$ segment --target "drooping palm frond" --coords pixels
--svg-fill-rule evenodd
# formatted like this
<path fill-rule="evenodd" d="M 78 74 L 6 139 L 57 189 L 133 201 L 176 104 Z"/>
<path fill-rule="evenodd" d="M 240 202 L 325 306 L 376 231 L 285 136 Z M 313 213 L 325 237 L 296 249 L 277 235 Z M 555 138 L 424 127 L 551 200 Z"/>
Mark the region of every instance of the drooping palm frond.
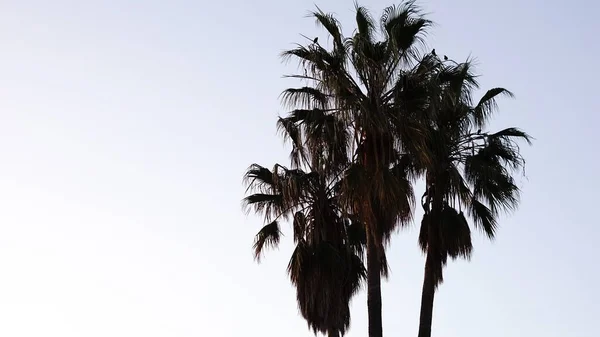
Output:
<path fill-rule="evenodd" d="M 356 293 L 365 277 L 365 269 L 359 256 L 348 250 L 325 242 L 315 243 L 302 242 L 296 249 L 293 254 L 288 267 L 288 272 L 293 283 L 297 289 L 297 299 L 301 313 L 306 320 L 309 326 L 315 333 L 336 331 L 343 336 L 349 326 L 350 322 L 349 299 Z"/>
<path fill-rule="evenodd" d="M 476 198 L 485 200 L 494 214 L 503 210 L 511 210 L 515 208 L 518 203 L 519 197 L 519 190 L 509 172 L 501 163 L 498 157 L 488 153 L 489 147 L 485 147 L 476 154 L 467 158 L 465 165 L 465 173 L 466 179 L 473 185 L 473 193 Z"/>
<path fill-rule="evenodd" d="M 355 217 L 352 221 L 348 221 L 346 228 L 348 244 L 349 244 L 358 257 L 362 257 L 364 253 L 364 248 L 366 244 L 366 234 L 364 224 L 360 223 Z"/>
<path fill-rule="evenodd" d="M 292 148 L 290 152 L 290 160 L 292 167 L 296 168 L 300 167 L 307 156 L 306 150 L 304 146 L 304 142 L 302 137 L 302 133 L 299 127 L 293 121 L 288 118 L 282 118 L 280 117 L 277 122 L 277 128 L 279 132 L 285 141 L 290 141 Z"/>
<path fill-rule="evenodd" d="M 487 206 L 475 199 L 473 199 L 470 204 L 470 210 L 469 208 L 470 215 L 473 220 L 475 227 L 480 229 L 486 234 L 489 239 L 494 239 L 497 227 L 497 223 L 495 217 L 493 213 Z"/>
<path fill-rule="evenodd" d="M 460 212 L 446 204 L 442 215 L 443 219 L 442 245 L 448 256 L 454 259 L 460 257 L 469 259 L 473 248 L 471 240 L 471 232 L 467 220 L 461 210 Z"/>
<path fill-rule="evenodd" d="M 293 223 L 294 241 L 297 243 L 302 240 L 305 236 L 306 229 L 307 223 L 306 215 L 302 212 L 297 212 L 294 216 Z"/>
<path fill-rule="evenodd" d="M 507 128 L 505 129 L 488 135 L 487 144 L 490 153 L 502 159 L 505 165 L 512 170 L 519 170 L 526 164 L 520 153 L 520 148 L 517 141 L 525 141 L 528 145 L 532 145 L 532 139 L 528 134 L 517 128 Z"/>
<path fill-rule="evenodd" d="M 260 261 L 264 248 L 272 248 L 277 247 L 280 241 L 281 236 L 281 232 L 277 221 L 274 221 L 264 226 L 258 233 L 257 233 L 253 247 L 254 249 L 254 255 L 256 260 Z"/>

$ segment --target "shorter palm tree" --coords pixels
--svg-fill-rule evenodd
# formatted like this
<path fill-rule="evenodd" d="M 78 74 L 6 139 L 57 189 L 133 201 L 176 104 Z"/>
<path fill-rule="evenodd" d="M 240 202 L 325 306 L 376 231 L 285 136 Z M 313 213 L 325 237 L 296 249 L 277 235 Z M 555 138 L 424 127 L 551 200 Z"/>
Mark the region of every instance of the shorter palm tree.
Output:
<path fill-rule="evenodd" d="M 301 313 L 313 331 L 327 334 L 331 337 L 335 337 L 345 334 L 350 324 L 350 315 L 349 302 L 359 289 L 366 275 L 362 260 L 365 235 L 362 224 L 348 216 L 344 216 L 338 206 L 334 183 L 323 175 L 315 172 L 305 172 L 300 169 L 289 169 L 277 164 L 272 170 L 255 164 L 246 171 L 245 178 L 249 188 L 256 192 L 243 199 L 247 209 L 264 214 L 267 224 L 257 233 L 254 244 L 255 257 L 259 260 L 265 248 L 279 245 L 281 235 L 280 220 L 291 219 L 293 226 L 293 237 L 296 245 L 288 266 L 288 272 L 297 294 L 297 300 Z"/>
<path fill-rule="evenodd" d="M 429 54 L 428 59 L 432 73 L 428 87 L 429 94 L 428 107 L 423 123 L 426 139 L 420 163 L 425 171 L 426 189 L 421 201 L 424 211 L 419 238 L 419 243 L 426 256 L 419 331 L 418 337 L 431 337 L 431 330 L 434 296 L 437 286 L 443 282 L 443 267 L 449 258 L 469 258 L 473 249 L 468 217 L 470 217 L 475 227 L 481 230 L 492 240 L 496 234 L 498 213 L 515 209 L 518 204 L 519 190 L 512 176 L 513 171 L 523 169 L 525 163 L 516 141 L 521 140 L 531 143 L 531 137 L 517 128 L 509 128 L 494 133 L 483 131 L 497 106 L 495 99 L 500 95 L 513 96 L 504 88 L 495 88 L 486 92 L 476 105 L 471 102 L 472 91 L 478 87 L 469 62 L 458 64 L 451 61 L 443 62 Z"/>

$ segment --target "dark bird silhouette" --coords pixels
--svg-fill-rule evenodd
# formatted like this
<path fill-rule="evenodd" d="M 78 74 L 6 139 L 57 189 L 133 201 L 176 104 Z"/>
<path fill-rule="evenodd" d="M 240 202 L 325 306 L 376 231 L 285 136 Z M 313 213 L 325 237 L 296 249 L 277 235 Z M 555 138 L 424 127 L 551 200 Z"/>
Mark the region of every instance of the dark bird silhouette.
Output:
<path fill-rule="evenodd" d="M 477 134 L 481 134 L 481 129 L 478 129 Z"/>
<path fill-rule="evenodd" d="M 314 44 L 317 44 L 318 42 L 318 37 L 315 37 L 313 41 Z"/>
<path fill-rule="evenodd" d="M 437 56 L 435 49 L 434 48 L 431 52 L 431 53 L 433 56 Z"/>
<path fill-rule="evenodd" d="M 448 58 L 445 54 L 444 56 L 444 60 L 447 61 L 448 59 Z"/>

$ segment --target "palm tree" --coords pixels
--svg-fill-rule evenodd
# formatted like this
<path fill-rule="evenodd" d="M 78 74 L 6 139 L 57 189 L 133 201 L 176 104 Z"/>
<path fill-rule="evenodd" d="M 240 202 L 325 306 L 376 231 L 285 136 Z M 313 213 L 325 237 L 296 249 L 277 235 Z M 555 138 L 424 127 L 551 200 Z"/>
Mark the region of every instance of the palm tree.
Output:
<path fill-rule="evenodd" d="M 381 276 L 386 274 L 385 244 L 398 224 L 407 224 L 411 217 L 412 191 L 407 175 L 411 166 L 406 158 L 415 147 L 401 142 L 419 131 L 405 116 L 410 116 L 404 110 L 410 109 L 417 102 L 399 102 L 398 98 L 414 98 L 407 95 L 408 76 L 411 63 L 418 55 L 425 30 L 430 24 L 411 0 L 399 7 L 392 6 L 385 9 L 378 24 L 364 7 L 356 7 L 356 29 L 351 37 L 345 38 L 335 17 L 318 10 L 312 13 L 318 24 L 326 29 L 331 41 L 331 48 L 321 45 L 316 39 L 283 53 L 284 58 L 295 58 L 304 70 L 302 74 L 288 76 L 306 81 L 305 86 L 284 91 L 284 100 L 296 110 L 279 122 L 294 145 L 292 161 L 297 163 L 309 152 L 315 153 L 325 145 L 329 164 L 325 171 L 340 171 L 339 200 L 343 212 L 356 215 L 364 226 L 367 248 L 369 337 L 382 337 Z M 312 132 L 313 127 L 326 119 L 331 120 L 330 124 L 349 131 L 349 139 L 336 139 L 337 132 Z M 351 159 L 342 150 L 349 142 Z"/>
<path fill-rule="evenodd" d="M 523 140 L 530 144 L 531 137 L 517 128 L 509 128 L 493 133 L 484 131 L 490 118 L 497 108 L 496 97 L 513 95 L 507 90 L 502 88 L 489 89 L 475 105 L 472 101 L 472 93 L 478 86 L 469 61 L 458 64 L 452 61 L 440 61 L 434 54 L 425 57 L 431 71 L 428 86 L 429 96 L 422 126 L 427 130 L 425 145 L 421 154 L 420 163 L 425 172 L 426 190 L 421 201 L 424 212 L 420 230 L 419 243 L 426 257 L 418 337 L 431 337 L 431 330 L 434 296 L 437 286 L 443 282 L 443 267 L 449 258 L 469 258 L 473 250 L 468 217 L 474 226 L 493 240 L 497 227 L 497 218 L 501 212 L 515 209 L 519 199 L 519 190 L 511 174 L 525 165 L 516 141 Z"/>
<path fill-rule="evenodd" d="M 293 236 L 296 246 L 288 266 L 288 273 L 297 293 L 297 301 L 302 315 L 315 333 L 321 332 L 333 337 L 343 336 L 350 324 L 350 316 L 349 303 L 353 295 L 359 290 L 366 273 L 362 260 L 365 233 L 361 224 L 344 216 L 338 206 L 334 184 L 324 176 L 314 171 L 307 173 L 300 169 L 289 169 L 276 164 L 272 171 L 255 163 L 246 171 L 245 178 L 249 188 L 256 192 L 243 199 L 246 207 L 264 215 L 267 224 L 257 233 L 254 244 L 255 257 L 259 260 L 265 248 L 279 245 L 281 234 L 279 220 L 292 218 L 293 228 Z"/>

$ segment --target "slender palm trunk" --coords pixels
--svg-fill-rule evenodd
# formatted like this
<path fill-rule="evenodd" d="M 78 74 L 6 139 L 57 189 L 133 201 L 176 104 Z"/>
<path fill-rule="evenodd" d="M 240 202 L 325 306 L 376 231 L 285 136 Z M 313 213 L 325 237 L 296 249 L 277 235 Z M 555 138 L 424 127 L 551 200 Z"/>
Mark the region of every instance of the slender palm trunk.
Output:
<path fill-rule="evenodd" d="M 430 337 L 432 324 L 435 289 L 436 284 L 435 277 L 435 269 L 434 254 L 428 249 L 425 266 L 424 280 L 423 284 L 422 293 L 419 328 L 418 337 Z"/>
<path fill-rule="evenodd" d="M 383 337 L 382 326 L 382 310 L 381 287 L 381 262 L 377 246 L 372 234 L 367 232 L 367 273 L 368 295 L 367 303 L 368 305 L 368 325 L 369 337 Z"/>
<path fill-rule="evenodd" d="M 420 319 L 418 337 L 431 337 L 432 321 L 433 315 L 434 297 L 437 285 L 441 279 L 442 267 L 439 252 L 439 234 L 437 230 L 439 228 L 440 214 L 442 207 L 442 199 L 440 195 L 434 195 L 430 216 L 430 220 L 428 221 L 427 252 L 422 293 Z"/>
<path fill-rule="evenodd" d="M 328 332 L 328 337 L 340 337 L 340 333 L 336 330 L 332 330 Z"/>

